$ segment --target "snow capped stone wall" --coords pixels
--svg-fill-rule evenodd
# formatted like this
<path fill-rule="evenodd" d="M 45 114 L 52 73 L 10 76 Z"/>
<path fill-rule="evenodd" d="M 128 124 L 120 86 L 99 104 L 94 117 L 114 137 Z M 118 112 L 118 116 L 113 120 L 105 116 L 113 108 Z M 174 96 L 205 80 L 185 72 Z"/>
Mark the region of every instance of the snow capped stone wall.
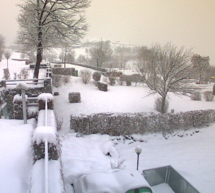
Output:
<path fill-rule="evenodd" d="M 80 133 L 87 134 L 93 134 L 97 133 L 113 135 L 120 135 L 143 134 L 148 132 L 150 133 L 159 132 L 163 132 L 168 133 L 174 130 L 186 129 L 185 130 L 195 127 L 200 127 L 208 125 L 210 123 L 215 122 L 215 110 L 201 110 L 199 111 L 192 111 L 184 112 L 173 114 L 165 114 L 143 113 L 103 113 L 87 115 L 71 116 L 70 124 L 70 128 Z"/>

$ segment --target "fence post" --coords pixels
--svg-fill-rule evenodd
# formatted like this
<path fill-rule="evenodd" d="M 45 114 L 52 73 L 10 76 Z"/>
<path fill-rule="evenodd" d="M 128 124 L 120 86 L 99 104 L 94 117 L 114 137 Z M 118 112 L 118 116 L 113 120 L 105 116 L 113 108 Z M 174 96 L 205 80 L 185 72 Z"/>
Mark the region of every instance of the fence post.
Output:
<path fill-rule="evenodd" d="M 25 94 L 25 90 L 23 88 L 22 91 L 22 100 L 23 112 L 23 116 L 24 124 L 27 124 L 27 119 L 26 106 Z"/>

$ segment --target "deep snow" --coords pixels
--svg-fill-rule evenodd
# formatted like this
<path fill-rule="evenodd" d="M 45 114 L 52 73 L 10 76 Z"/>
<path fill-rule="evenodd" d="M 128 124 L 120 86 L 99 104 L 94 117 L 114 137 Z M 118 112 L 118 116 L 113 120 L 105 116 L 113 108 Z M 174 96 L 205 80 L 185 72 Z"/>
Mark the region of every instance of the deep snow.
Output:
<path fill-rule="evenodd" d="M 123 86 L 109 86 L 108 92 L 101 92 L 94 86 L 92 82 L 88 85 L 84 85 L 79 78 L 72 77 L 70 83 L 59 88 L 55 88 L 54 91 L 59 91 L 60 95 L 54 97 L 55 107 L 55 112 L 59 118 L 63 117 L 63 125 L 61 133 L 63 169 L 66 180 L 71 183 L 79 176 L 90 172 L 103 171 L 109 171 L 114 164 L 121 160 L 124 161 L 121 168 L 128 169 L 136 169 L 136 158 L 135 147 L 139 145 L 143 148 L 140 157 L 140 162 L 139 171 L 146 169 L 163 166 L 171 165 L 202 193 L 214 193 L 215 187 L 215 156 L 214 152 L 215 146 L 215 124 L 212 124 L 208 127 L 186 131 L 177 132 L 171 135 L 166 140 L 161 134 L 133 135 L 135 141 L 131 139 L 123 140 L 123 137 L 114 137 L 98 134 L 86 136 L 79 136 L 75 133 L 69 133 L 69 115 L 82 113 L 87 114 L 102 112 L 154 112 L 154 102 L 156 96 L 145 97 L 147 94 L 145 85 L 131 86 L 132 87 Z M 23 121 L 15 120 L 8 120 L 0 119 L 0 134 L 1 138 L 0 143 L 0 192 L 11 193 L 28 192 L 30 187 L 31 171 L 32 167 L 31 156 L 31 140 L 33 130 L 36 126 L 34 120 L 28 120 L 28 124 L 24 126 Z M 176 112 L 200 109 L 215 109 L 215 102 L 197 101 L 193 101 L 188 97 L 176 97 L 170 93 L 170 109 L 174 109 Z M 81 103 L 73 104 L 69 104 L 68 95 L 69 92 L 81 92 Z M 9 64 L 12 68 L 14 72 L 25 66 L 21 63 L 12 61 Z M 208 84 L 206 89 L 211 90 L 213 84 Z M 7 63 L 3 60 L 0 64 L 1 68 Z M 0 69 L 0 75 L 2 75 L 2 69 Z M 69 190 L 72 192 L 71 186 Z"/>

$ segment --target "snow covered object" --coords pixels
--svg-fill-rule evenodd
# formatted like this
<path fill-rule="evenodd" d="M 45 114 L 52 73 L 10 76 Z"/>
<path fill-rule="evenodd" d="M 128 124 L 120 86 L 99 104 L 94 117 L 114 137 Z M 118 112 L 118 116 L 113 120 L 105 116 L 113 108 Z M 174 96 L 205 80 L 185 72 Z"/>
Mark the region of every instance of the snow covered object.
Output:
<path fill-rule="evenodd" d="M 132 193 L 136 192 L 147 193 L 154 193 L 152 189 L 148 183 L 140 173 L 136 170 L 111 170 L 107 172 L 98 172 L 86 174 L 79 177 L 74 183 L 74 187 L 75 193 L 104 193 L 108 192 L 119 193 Z"/>

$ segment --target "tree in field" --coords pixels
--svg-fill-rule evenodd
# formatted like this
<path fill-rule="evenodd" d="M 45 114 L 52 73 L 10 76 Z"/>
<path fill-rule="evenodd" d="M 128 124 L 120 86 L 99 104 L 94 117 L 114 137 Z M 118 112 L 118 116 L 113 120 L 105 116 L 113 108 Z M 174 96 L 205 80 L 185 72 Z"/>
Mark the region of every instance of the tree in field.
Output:
<path fill-rule="evenodd" d="M 8 68 L 8 61 L 10 58 L 12 54 L 12 51 L 8 49 L 6 51 L 5 49 L 4 56 L 7 60 L 7 70 Z"/>
<path fill-rule="evenodd" d="M 4 53 L 5 45 L 5 39 L 1 34 L 0 36 L 0 61 L 1 61 L 3 53 Z"/>
<path fill-rule="evenodd" d="M 197 74 L 198 74 L 199 84 L 201 84 L 202 78 L 205 72 L 210 68 L 210 63 L 209 65 L 210 58 L 208 57 L 204 57 L 197 54 L 194 54 L 191 60 L 192 63 L 195 70 L 196 70 Z"/>
<path fill-rule="evenodd" d="M 187 85 L 190 70 L 192 65 L 190 62 L 191 56 L 191 50 L 187 50 L 184 48 L 179 48 L 169 43 L 163 46 L 158 44 L 149 49 L 145 47 L 139 51 L 139 62 L 137 66 L 137 69 L 143 77 L 146 83 L 150 89 L 150 94 L 154 94 L 156 93 L 160 95 L 161 99 L 161 113 L 165 113 L 165 106 L 168 93 L 172 92 L 179 95 L 184 94 L 191 91 L 191 87 Z"/>
<path fill-rule="evenodd" d="M 121 69 L 125 69 L 126 65 L 127 60 L 128 62 L 128 58 L 126 54 L 126 48 L 124 47 L 117 47 L 115 50 L 114 54 L 116 59 L 117 64 L 118 64 Z"/>
<path fill-rule="evenodd" d="M 104 42 L 102 41 L 100 42 L 94 47 L 89 50 L 89 52 L 91 59 L 95 64 L 96 62 L 96 66 L 98 67 L 102 67 L 102 65 L 110 59 L 112 55 L 112 51 L 109 40 Z"/>
<path fill-rule="evenodd" d="M 17 43 L 24 45 L 27 49 L 34 49 L 36 52 L 36 63 L 34 71 L 34 78 L 38 78 L 39 72 L 40 64 L 43 58 L 43 53 L 44 49 L 67 43 L 68 45 L 77 42 L 85 33 L 87 29 L 87 26 L 85 18 L 83 14 L 86 8 L 89 6 L 90 2 L 89 0 L 24 0 L 24 3 L 19 5 L 21 13 L 19 14 L 18 21 L 20 27 L 17 38 Z"/>

